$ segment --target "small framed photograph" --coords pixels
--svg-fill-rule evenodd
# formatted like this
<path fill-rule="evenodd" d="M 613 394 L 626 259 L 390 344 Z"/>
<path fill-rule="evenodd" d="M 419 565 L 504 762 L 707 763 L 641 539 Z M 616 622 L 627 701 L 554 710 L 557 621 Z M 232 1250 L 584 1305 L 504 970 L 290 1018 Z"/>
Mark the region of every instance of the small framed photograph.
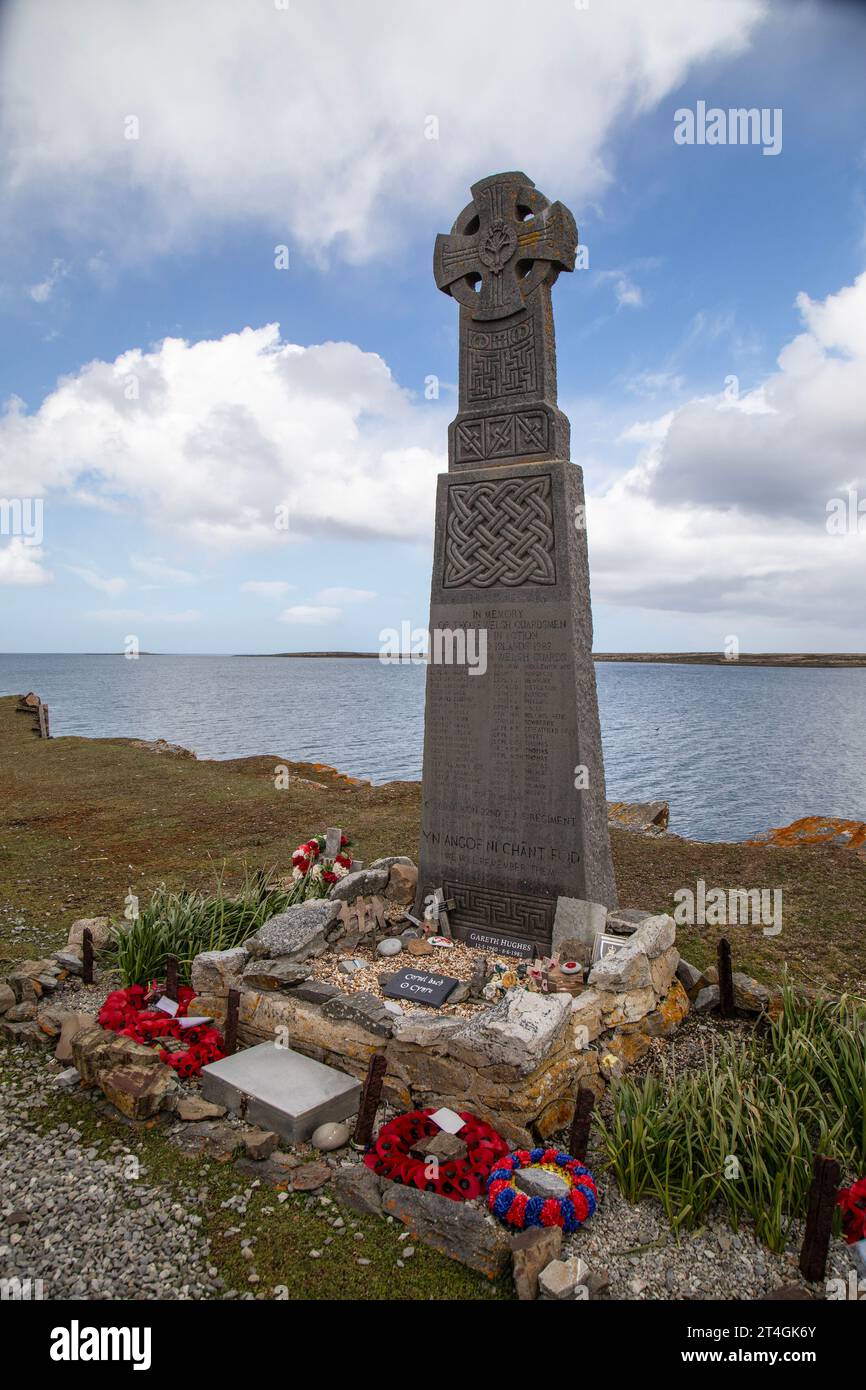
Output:
<path fill-rule="evenodd" d="M 629 938 L 602 933 L 598 933 L 593 944 L 592 963 L 594 964 L 619 951 L 627 944 Z"/>

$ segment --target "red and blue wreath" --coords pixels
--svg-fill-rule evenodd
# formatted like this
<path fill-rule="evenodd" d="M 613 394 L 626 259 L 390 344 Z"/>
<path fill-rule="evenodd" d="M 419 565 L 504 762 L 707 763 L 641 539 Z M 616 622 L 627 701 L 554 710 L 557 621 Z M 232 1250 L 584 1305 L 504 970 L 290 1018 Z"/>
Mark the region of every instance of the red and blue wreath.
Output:
<path fill-rule="evenodd" d="M 507 1156 L 490 1175 L 487 1186 L 488 1206 L 502 1223 L 520 1231 L 531 1226 L 548 1227 L 559 1226 L 566 1232 L 574 1232 L 594 1213 L 597 1203 L 597 1188 L 592 1174 L 580 1162 L 564 1152 L 538 1147 L 531 1150 L 516 1150 Z M 514 1184 L 514 1174 L 518 1169 L 536 1167 L 556 1173 L 568 1183 L 569 1193 L 560 1198 L 544 1198 L 519 1191 Z"/>
<path fill-rule="evenodd" d="M 490 1174 L 508 1153 L 508 1144 L 494 1129 L 469 1112 L 459 1112 L 464 1123 L 458 1135 L 467 1145 L 467 1158 L 446 1160 L 434 1165 L 418 1155 L 423 1152 L 423 1143 L 440 1132 L 439 1126 L 428 1118 L 435 1111 L 429 1109 L 412 1111 L 396 1117 L 384 1125 L 365 1156 L 364 1163 L 381 1177 L 455 1200 L 473 1200 L 484 1194 Z"/>

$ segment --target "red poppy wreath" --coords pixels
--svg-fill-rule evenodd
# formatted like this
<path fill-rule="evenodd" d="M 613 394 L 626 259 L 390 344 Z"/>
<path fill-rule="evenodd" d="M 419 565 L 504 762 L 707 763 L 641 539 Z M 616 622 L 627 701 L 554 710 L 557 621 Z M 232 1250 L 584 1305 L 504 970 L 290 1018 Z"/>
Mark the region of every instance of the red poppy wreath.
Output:
<path fill-rule="evenodd" d="M 380 1176 L 394 1182 L 432 1192 L 457 1201 L 476 1199 L 484 1193 L 489 1175 L 509 1150 L 508 1144 L 494 1129 L 469 1112 L 458 1112 L 464 1123 L 457 1136 L 467 1144 L 467 1157 L 434 1163 L 418 1155 L 422 1153 L 424 1141 L 440 1134 L 440 1127 L 429 1119 L 434 1109 L 412 1111 L 396 1117 L 383 1127 L 365 1156 L 364 1163 Z"/>
<path fill-rule="evenodd" d="M 161 1060 L 172 1068 L 183 1078 L 199 1074 L 204 1065 L 225 1056 L 223 1039 L 215 1027 L 206 1024 L 182 1028 L 178 1020 L 187 1015 L 190 1003 L 196 996 L 189 986 L 178 986 L 178 1007 L 175 1016 L 148 1006 L 164 993 L 153 983 L 149 992 L 142 986 L 136 985 L 110 993 L 97 1016 L 102 1027 L 146 1045 L 158 1047 Z M 176 1046 L 182 1038 L 183 1046 Z"/>

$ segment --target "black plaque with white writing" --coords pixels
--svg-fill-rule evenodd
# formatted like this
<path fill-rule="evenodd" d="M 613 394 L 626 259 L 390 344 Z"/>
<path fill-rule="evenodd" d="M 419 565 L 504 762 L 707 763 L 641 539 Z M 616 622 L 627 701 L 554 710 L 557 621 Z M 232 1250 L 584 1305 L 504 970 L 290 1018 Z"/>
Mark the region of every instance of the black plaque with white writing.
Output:
<path fill-rule="evenodd" d="M 533 943 L 519 938 L 505 936 L 499 933 L 480 930 L 470 927 L 465 927 L 461 935 L 468 945 L 478 950 L 521 959 L 530 959 L 533 954 Z M 544 954 L 540 949 L 539 954 Z"/>
<path fill-rule="evenodd" d="M 459 982 L 456 978 L 449 977 L 426 971 L 406 968 L 397 971 L 384 987 L 383 993 L 389 997 L 406 999 L 436 1007 L 443 1004 Z"/>

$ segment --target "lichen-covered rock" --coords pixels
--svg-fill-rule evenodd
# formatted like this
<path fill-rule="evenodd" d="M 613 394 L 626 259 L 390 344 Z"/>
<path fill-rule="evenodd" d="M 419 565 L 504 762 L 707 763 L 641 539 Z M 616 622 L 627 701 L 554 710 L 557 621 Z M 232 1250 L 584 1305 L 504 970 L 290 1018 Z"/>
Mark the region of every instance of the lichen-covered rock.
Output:
<path fill-rule="evenodd" d="M 675 975 L 691 998 L 695 994 L 703 981 L 703 974 L 699 969 L 680 957 Z"/>
<path fill-rule="evenodd" d="M 765 844 L 783 848 L 825 845 L 850 849 L 866 860 L 866 822 L 821 816 L 812 816 L 798 819 L 786 826 L 767 830 L 745 844 Z"/>
<path fill-rule="evenodd" d="M 694 1007 L 697 1012 L 707 1011 L 718 1006 L 720 997 L 719 993 L 719 989 L 717 985 L 708 985 L 701 989 L 698 993 L 694 1001 Z"/>
<path fill-rule="evenodd" d="M 241 946 L 230 950 L 203 952 L 194 958 L 191 970 L 191 985 L 197 995 L 217 994 L 226 995 L 230 989 L 237 989 L 241 987 L 241 976 L 248 957 L 247 951 Z"/>
<path fill-rule="evenodd" d="M 598 1037 L 602 1030 L 602 997 L 597 990 L 589 988 L 573 998 L 572 1003 L 571 1021 L 575 1036 L 576 1045 L 583 1047 Z"/>
<path fill-rule="evenodd" d="M 512 1270 L 515 1291 L 519 1301 L 531 1301 L 538 1297 L 538 1277 L 542 1270 L 560 1256 L 563 1233 L 561 1227 L 531 1227 L 511 1238 Z"/>
<path fill-rule="evenodd" d="M 611 1054 L 620 1060 L 624 1069 L 633 1065 L 650 1050 L 651 1044 L 650 1038 L 643 1031 L 624 1032 L 617 1029 L 611 1037 L 605 1041 L 606 1053 Z"/>
<path fill-rule="evenodd" d="M 382 1193 L 382 1210 L 387 1215 L 393 1215 L 407 1227 L 415 1238 L 441 1253 L 493 1278 L 507 1270 L 511 1259 L 508 1236 L 503 1228 L 496 1224 L 481 1205 L 453 1201 L 446 1197 L 385 1182 Z"/>
<path fill-rule="evenodd" d="M 646 921 L 655 915 L 647 911 L 638 909 L 614 909 L 607 912 L 606 925 L 606 932 L 618 935 L 631 935 Z"/>
<path fill-rule="evenodd" d="M 676 946 L 672 946 L 650 962 L 650 970 L 651 982 L 656 995 L 661 997 L 666 995 L 675 977 L 676 969 L 679 959 L 679 954 Z"/>
<path fill-rule="evenodd" d="M 519 1075 L 526 1075 L 539 1065 L 564 1031 L 571 1012 L 571 996 L 562 994 L 544 995 L 516 989 L 508 991 L 494 1007 L 466 1023 L 461 1030 L 450 1036 L 448 1046 L 449 1053 L 458 1059 L 480 1067 L 503 1066 L 514 1069 Z"/>
<path fill-rule="evenodd" d="M 374 895 L 383 893 L 388 882 L 390 869 L 383 867 L 381 868 L 365 868 L 351 872 L 336 882 L 331 889 L 330 901 L 353 903 L 357 897 Z"/>
<path fill-rule="evenodd" d="M 404 1015 L 393 1022 L 393 1036 L 396 1041 L 403 1043 L 411 1043 L 426 1047 L 446 1043 L 450 1036 L 464 1027 L 464 1020 L 442 1014 L 416 1011 Z"/>
<path fill-rule="evenodd" d="M 691 1006 L 688 995 L 679 980 L 674 980 L 667 994 L 660 1002 L 657 1008 L 634 1026 L 650 1037 L 660 1037 L 667 1036 L 677 1028 L 689 1013 Z"/>
<path fill-rule="evenodd" d="M 77 1032 L 71 1040 L 72 1059 L 84 1083 L 98 1086 L 119 1111 L 129 1118 L 139 1120 L 149 1119 L 162 1110 L 173 1110 L 182 1089 L 175 1072 L 161 1061 L 158 1052 L 131 1039 L 98 1027 L 90 1027 Z"/>
<path fill-rule="evenodd" d="M 150 1119 L 163 1109 L 172 1109 L 180 1092 L 180 1082 L 172 1069 L 161 1063 L 159 1069 L 138 1063 L 123 1065 L 99 1074 L 98 1084 L 106 1097 L 119 1111 L 130 1119 L 141 1120 Z"/>
<path fill-rule="evenodd" d="M 312 972 L 312 966 L 294 962 L 289 958 L 281 958 L 276 960 L 252 960 L 244 967 L 242 979 L 245 986 L 263 990 L 281 990 L 290 988 L 308 979 Z"/>
<path fill-rule="evenodd" d="M 37 1006 L 35 1001 L 26 1001 L 19 1004 L 15 1004 L 5 1012 L 5 1017 L 8 1022 L 29 1022 L 35 1020 L 37 1015 Z"/>
<path fill-rule="evenodd" d="M 302 962 L 321 955 L 327 948 L 326 934 L 333 925 L 339 913 L 339 902 L 329 899 L 308 900 L 291 907 L 269 919 L 243 944 L 252 957 L 271 959 L 286 957 L 295 962 Z"/>
<path fill-rule="evenodd" d="M 652 985 L 649 960 L 645 952 L 638 947 L 633 947 L 630 943 L 621 949 L 601 959 L 592 969 L 588 978 L 589 986 L 599 991 L 616 993 L 643 989 Z"/>
<path fill-rule="evenodd" d="M 418 871 L 414 866 L 395 864 L 391 867 L 384 895 L 386 900 L 397 905 L 409 906 L 414 902 L 417 891 Z"/>
<path fill-rule="evenodd" d="M 577 1256 L 572 1256 L 565 1260 L 554 1260 L 540 1273 L 538 1281 L 539 1298 L 560 1301 L 575 1299 L 579 1285 L 585 1284 L 588 1274 L 588 1269 L 584 1261 Z"/>
<path fill-rule="evenodd" d="M 85 929 L 89 929 L 93 940 L 94 951 L 98 952 L 102 950 L 109 944 L 111 937 L 111 922 L 109 917 L 104 916 L 75 920 L 70 928 L 66 945 L 66 949 L 70 951 L 83 948 L 83 933 Z"/>
<path fill-rule="evenodd" d="M 381 1037 L 391 1037 L 394 1017 L 386 1010 L 381 999 L 367 991 L 359 991 L 351 994 L 341 994 L 327 1001 L 322 1007 L 322 1014 L 329 1019 L 339 1019 L 356 1023 L 367 1031 Z"/>
<path fill-rule="evenodd" d="M 344 1163 L 335 1172 L 333 1182 L 335 1196 L 341 1204 L 363 1215 L 381 1215 L 383 1181 L 370 1169 L 361 1163 Z"/>
<path fill-rule="evenodd" d="M 614 1028 L 622 1024 L 636 1022 L 643 1018 L 653 1010 L 656 1004 L 656 995 L 651 985 L 631 991 L 601 993 L 603 1025 L 605 1029 Z"/>
<path fill-rule="evenodd" d="M 16 1004 L 16 995 L 10 986 L 4 981 L 0 981 L 0 1015 L 4 1014 Z"/>
<path fill-rule="evenodd" d="M 669 821 L 669 803 L 662 801 L 655 801 L 644 803 L 632 803 L 620 801 L 608 801 L 606 805 L 609 825 L 622 829 L 649 834 L 661 834 L 666 831 Z"/>

